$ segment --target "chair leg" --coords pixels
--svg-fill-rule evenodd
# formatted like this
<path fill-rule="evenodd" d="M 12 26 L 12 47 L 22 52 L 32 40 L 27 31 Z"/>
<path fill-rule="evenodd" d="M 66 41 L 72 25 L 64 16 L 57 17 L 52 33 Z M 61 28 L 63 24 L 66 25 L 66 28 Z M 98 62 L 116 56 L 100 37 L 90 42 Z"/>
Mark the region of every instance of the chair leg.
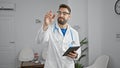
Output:
<path fill-rule="evenodd" d="M 23 62 L 22 60 L 20 68 L 25 68 L 23 66 Z"/>

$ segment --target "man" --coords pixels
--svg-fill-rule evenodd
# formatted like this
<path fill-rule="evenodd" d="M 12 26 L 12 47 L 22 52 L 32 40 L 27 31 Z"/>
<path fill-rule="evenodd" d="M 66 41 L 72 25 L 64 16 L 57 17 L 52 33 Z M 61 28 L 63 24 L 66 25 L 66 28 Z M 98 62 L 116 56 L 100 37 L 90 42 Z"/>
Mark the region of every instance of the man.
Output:
<path fill-rule="evenodd" d="M 53 23 L 54 19 L 55 19 L 56 15 L 52 13 L 52 11 L 47 12 L 44 18 L 44 23 L 41 29 L 38 34 L 37 38 L 37 42 L 43 43 L 47 43 L 48 41 L 48 48 L 45 64 L 44 68 L 74 68 L 74 60 L 79 58 L 81 53 L 81 49 L 80 51 L 81 48 L 80 48 L 76 51 L 70 52 L 67 56 L 63 56 L 63 55 L 68 48 L 72 46 L 80 46 L 79 41 L 79 39 L 78 32 L 71 27 L 68 23 L 69 18 L 70 20 L 71 14 L 71 10 L 69 6 L 65 4 L 61 4 L 59 7 L 58 11 L 56 12 L 58 13 L 57 16 L 57 23 Z"/>

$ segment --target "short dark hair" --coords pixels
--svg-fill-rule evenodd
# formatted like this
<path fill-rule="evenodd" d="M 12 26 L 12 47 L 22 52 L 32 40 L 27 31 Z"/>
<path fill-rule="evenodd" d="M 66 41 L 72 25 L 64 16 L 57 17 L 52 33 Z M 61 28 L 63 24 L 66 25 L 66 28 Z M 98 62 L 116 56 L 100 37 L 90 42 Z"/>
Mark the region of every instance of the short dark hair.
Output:
<path fill-rule="evenodd" d="M 67 8 L 69 12 L 70 13 L 71 13 L 71 9 L 68 5 L 64 4 L 60 4 L 59 9 L 62 8 Z"/>

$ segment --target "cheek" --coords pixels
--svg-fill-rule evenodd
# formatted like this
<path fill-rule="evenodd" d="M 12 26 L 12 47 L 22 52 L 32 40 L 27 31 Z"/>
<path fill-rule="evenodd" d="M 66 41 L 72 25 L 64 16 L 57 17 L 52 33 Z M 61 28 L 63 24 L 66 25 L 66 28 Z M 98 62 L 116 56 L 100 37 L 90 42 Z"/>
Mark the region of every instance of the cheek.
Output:
<path fill-rule="evenodd" d="M 70 16 L 66 16 L 65 19 L 69 20 L 70 18 Z"/>
<path fill-rule="evenodd" d="M 65 20 L 69 20 L 68 16 L 67 18 L 66 16 Z"/>
<path fill-rule="evenodd" d="M 72 17 L 70 15 L 66 18 L 70 19 Z"/>

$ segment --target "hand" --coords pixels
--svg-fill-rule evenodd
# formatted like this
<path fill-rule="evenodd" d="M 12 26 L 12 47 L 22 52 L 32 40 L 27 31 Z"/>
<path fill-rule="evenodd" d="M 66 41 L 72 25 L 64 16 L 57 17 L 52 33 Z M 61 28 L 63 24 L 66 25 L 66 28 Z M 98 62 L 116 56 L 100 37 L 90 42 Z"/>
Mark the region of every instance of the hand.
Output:
<path fill-rule="evenodd" d="M 50 25 L 53 21 L 55 17 L 55 14 L 52 13 L 52 11 L 48 11 L 50 12 L 47 12 L 44 18 L 44 25 L 46 26 Z"/>
<path fill-rule="evenodd" d="M 72 51 L 74 52 L 70 52 L 67 56 L 73 59 L 77 58 L 78 54 L 77 55 L 76 51 Z"/>

